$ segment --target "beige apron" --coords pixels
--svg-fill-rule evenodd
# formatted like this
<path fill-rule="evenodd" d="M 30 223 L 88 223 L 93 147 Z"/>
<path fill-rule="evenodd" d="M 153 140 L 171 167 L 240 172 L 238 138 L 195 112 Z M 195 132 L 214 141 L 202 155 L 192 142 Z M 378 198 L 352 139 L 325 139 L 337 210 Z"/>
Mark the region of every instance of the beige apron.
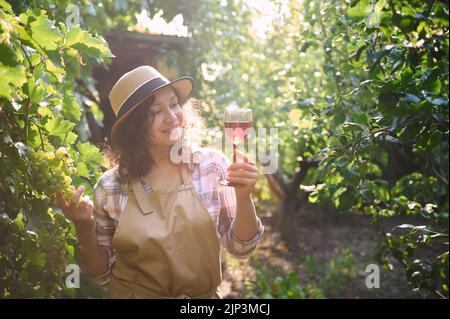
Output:
<path fill-rule="evenodd" d="M 201 201 L 192 183 L 192 175 L 184 164 L 181 170 L 184 184 L 178 187 L 161 190 L 152 190 L 149 194 L 145 194 L 141 183 L 137 180 L 132 182 L 133 192 L 129 192 L 127 203 L 115 231 L 113 239 L 113 247 L 115 251 L 116 261 L 113 267 L 107 293 L 107 298 L 222 298 L 218 287 L 222 277 L 220 258 L 220 247 L 212 217 Z"/>

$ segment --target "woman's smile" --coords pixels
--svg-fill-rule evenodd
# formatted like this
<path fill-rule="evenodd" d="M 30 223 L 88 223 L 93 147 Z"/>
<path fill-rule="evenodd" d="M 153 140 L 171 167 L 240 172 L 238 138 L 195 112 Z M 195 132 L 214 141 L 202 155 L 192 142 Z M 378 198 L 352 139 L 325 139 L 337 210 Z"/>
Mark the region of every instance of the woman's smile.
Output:
<path fill-rule="evenodd" d="M 179 125 L 175 125 L 173 126 L 163 130 L 161 130 L 161 132 L 167 134 L 171 133 L 174 129 L 180 129 L 180 126 Z"/>

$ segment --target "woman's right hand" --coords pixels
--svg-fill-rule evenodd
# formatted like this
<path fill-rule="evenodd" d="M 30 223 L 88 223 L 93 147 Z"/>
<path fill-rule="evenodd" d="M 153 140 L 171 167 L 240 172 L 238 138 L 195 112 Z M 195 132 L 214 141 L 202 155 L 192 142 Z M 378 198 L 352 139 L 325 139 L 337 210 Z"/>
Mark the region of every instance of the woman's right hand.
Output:
<path fill-rule="evenodd" d="M 88 196 L 84 196 L 80 201 L 81 196 L 85 188 L 82 184 L 77 189 L 69 201 L 66 200 L 61 192 L 56 193 L 56 197 L 57 201 L 65 216 L 73 222 L 78 232 L 88 232 L 93 229 L 94 224 L 93 211 L 93 203 Z"/>
<path fill-rule="evenodd" d="M 99 246 L 96 237 L 94 225 L 93 210 L 93 204 L 88 196 L 81 197 L 84 190 L 84 188 L 81 184 L 76 190 L 69 201 L 66 200 L 61 192 L 56 193 L 56 199 L 65 216 L 73 222 L 75 226 L 77 235 L 79 249 L 84 255 L 83 261 L 84 267 L 84 271 L 91 276 L 98 276 L 106 273 L 108 269 L 108 253 L 103 247 Z"/>

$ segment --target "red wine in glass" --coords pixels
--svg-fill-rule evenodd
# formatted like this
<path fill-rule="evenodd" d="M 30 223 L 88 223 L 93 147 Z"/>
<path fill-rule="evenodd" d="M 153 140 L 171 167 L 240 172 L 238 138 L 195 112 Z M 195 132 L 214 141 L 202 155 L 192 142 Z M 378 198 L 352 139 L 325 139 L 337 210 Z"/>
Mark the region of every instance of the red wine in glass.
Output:
<path fill-rule="evenodd" d="M 226 135 L 229 138 L 233 145 L 233 163 L 236 163 L 236 153 L 237 145 L 245 141 L 252 125 L 252 110 L 243 108 L 233 108 L 231 109 L 226 109 L 224 113 L 224 127 Z M 229 183 L 226 179 L 222 179 L 220 182 L 221 185 L 233 187 L 241 185 L 236 183 Z"/>
<path fill-rule="evenodd" d="M 225 131 L 231 141 L 232 141 L 233 145 L 237 145 L 245 141 L 247 137 L 248 133 L 248 128 L 249 130 L 252 126 L 252 121 L 248 121 L 244 122 L 224 122 Z"/>

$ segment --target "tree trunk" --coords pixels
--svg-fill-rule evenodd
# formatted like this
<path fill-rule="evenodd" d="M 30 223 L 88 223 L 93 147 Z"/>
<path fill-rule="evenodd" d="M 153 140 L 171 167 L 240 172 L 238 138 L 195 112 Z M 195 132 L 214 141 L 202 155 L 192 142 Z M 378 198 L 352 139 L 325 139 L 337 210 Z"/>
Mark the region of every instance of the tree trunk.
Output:
<path fill-rule="evenodd" d="M 307 175 L 309 169 L 317 166 L 319 162 L 305 158 L 300 164 L 300 170 L 289 180 L 279 171 L 271 175 L 266 175 L 270 189 L 281 202 L 277 223 L 283 240 L 289 248 L 295 244 L 295 235 L 298 211 L 307 203 L 308 197 L 308 193 L 300 190 L 300 186 Z"/>

